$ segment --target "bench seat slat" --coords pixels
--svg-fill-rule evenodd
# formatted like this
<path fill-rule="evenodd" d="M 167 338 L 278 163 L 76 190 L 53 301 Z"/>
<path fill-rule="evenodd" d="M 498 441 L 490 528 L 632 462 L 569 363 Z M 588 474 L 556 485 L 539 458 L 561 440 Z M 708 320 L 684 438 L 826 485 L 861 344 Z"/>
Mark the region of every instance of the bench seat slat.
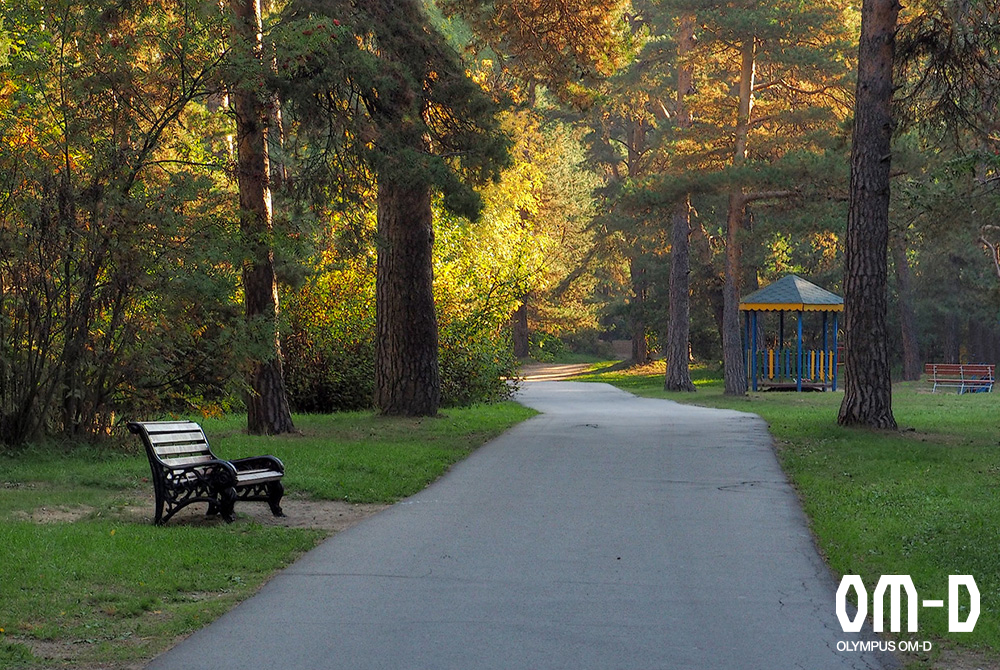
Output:
<path fill-rule="evenodd" d="M 193 444 L 173 445 L 157 446 L 153 449 L 159 457 L 169 456 L 174 454 L 191 453 L 189 454 L 204 453 L 209 454 L 211 453 L 206 442 L 199 444 Z"/>
<path fill-rule="evenodd" d="M 162 459 L 168 466 L 175 467 L 180 467 L 199 464 L 209 462 L 215 460 L 211 454 L 201 454 L 201 455 L 181 457 L 176 458 Z"/>
<path fill-rule="evenodd" d="M 168 421 L 164 422 L 141 422 L 137 425 L 142 425 L 148 434 L 166 433 L 173 432 L 203 432 L 199 424 L 189 421 Z"/>
<path fill-rule="evenodd" d="M 174 443 L 191 442 L 207 443 L 207 440 L 203 432 L 197 432 L 175 432 L 150 434 L 149 439 L 153 445 Z"/>
<path fill-rule="evenodd" d="M 281 478 L 283 473 L 273 470 L 257 470 L 253 471 L 243 471 L 237 472 L 237 479 L 239 483 L 260 482 L 276 480 Z"/>

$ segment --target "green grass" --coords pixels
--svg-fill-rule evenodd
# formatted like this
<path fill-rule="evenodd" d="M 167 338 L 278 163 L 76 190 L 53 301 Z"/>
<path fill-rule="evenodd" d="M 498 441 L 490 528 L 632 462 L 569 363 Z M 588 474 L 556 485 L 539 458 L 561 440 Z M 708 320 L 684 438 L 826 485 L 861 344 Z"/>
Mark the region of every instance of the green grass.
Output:
<path fill-rule="evenodd" d="M 134 441 L 129 450 L 39 448 L 0 456 L 0 545 L 4 561 L 0 578 L 0 668 L 96 667 L 104 663 L 149 658 L 170 645 L 172 641 L 201 627 L 253 593 L 269 576 L 315 545 L 326 535 L 324 531 L 265 526 L 243 519 L 234 524 L 187 525 L 170 523 L 160 528 L 121 513 L 122 505 L 135 503 L 137 491 L 151 492 L 147 460 Z M 534 413 L 514 402 L 466 409 L 450 409 L 434 419 L 381 418 L 369 413 L 294 417 L 301 436 L 255 437 L 242 434 L 243 416 L 201 421 L 215 452 L 225 459 L 271 452 L 286 464 L 285 485 L 289 495 L 323 499 L 389 503 L 419 491 L 479 445 Z M 81 520 L 34 524 L 27 515 L 42 508 L 87 510 Z M 144 518 L 152 518 L 152 504 Z"/>
<path fill-rule="evenodd" d="M 910 574 L 922 599 L 947 599 L 948 574 L 972 574 L 980 588 L 982 612 L 973 633 L 947 633 L 947 610 L 921 609 L 919 615 L 920 633 L 907 636 L 916 639 L 936 639 L 951 647 L 985 650 L 1000 657 L 1000 437 L 1000 393 L 980 394 L 929 393 L 927 384 L 912 383 L 894 386 L 893 407 L 900 431 L 881 432 L 839 427 L 835 421 L 843 393 L 753 393 L 737 398 L 724 396 L 722 382 L 714 372 L 702 369 L 692 371 L 698 393 L 669 393 L 662 390 L 662 367 L 620 371 L 604 363 L 585 378 L 589 381 L 605 381 L 640 395 L 757 413 L 767 421 L 783 468 L 799 492 L 821 549 L 836 574 L 861 574 L 870 594 L 881 574 Z"/>

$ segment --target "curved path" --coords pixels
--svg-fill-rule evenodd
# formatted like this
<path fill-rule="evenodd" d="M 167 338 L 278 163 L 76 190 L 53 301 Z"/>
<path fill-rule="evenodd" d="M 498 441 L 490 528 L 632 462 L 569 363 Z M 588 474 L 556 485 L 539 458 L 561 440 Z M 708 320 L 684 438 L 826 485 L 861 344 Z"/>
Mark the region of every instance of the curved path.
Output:
<path fill-rule="evenodd" d="M 775 461 L 764 422 L 752 415 L 639 398 L 607 385 L 564 382 L 525 383 L 518 399 L 543 413 L 487 444 L 429 489 L 332 538 L 271 580 L 259 594 L 154 661 L 149 667 L 156 670 L 211 668 L 497 670 L 811 669 L 892 667 L 893 659 L 837 649 L 837 643 L 871 639 L 842 632 L 835 615 L 833 579 L 816 552 L 796 498 Z"/>

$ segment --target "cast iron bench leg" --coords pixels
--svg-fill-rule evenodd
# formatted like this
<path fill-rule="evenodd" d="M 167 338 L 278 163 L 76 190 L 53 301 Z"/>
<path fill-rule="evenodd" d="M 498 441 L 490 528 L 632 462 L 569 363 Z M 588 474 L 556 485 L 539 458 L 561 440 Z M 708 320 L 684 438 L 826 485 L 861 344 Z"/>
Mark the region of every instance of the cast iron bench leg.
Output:
<path fill-rule="evenodd" d="M 280 481 L 275 481 L 267 483 L 268 497 L 268 504 L 274 517 L 283 517 L 284 514 L 279 504 L 284 492 L 284 487 Z"/>

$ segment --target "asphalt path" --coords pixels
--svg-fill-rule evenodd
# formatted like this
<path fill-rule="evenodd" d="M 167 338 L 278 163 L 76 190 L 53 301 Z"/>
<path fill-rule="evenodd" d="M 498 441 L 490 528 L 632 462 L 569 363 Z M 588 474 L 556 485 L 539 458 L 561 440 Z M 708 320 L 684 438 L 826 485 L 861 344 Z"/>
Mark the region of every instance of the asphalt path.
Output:
<path fill-rule="evenodd" d="M 426 490 L 331 538 L 272 579 L 260 593 L 152 662 L 150 670 L 242 669 L 533 670 L 785 669 L 882 668 L 896 665 L 890 656 L 838 649 L 838 643 L 871 642 L 870 634 L 843 633 L 835 615 L 835 584 L 815 548 L 797 499 L 777 464 L 763 420 L 753 415 L 636 397 L 605 384 L 532 381 L 523 385 L 518 400 L 542 413 L 487 444 Z"/>

